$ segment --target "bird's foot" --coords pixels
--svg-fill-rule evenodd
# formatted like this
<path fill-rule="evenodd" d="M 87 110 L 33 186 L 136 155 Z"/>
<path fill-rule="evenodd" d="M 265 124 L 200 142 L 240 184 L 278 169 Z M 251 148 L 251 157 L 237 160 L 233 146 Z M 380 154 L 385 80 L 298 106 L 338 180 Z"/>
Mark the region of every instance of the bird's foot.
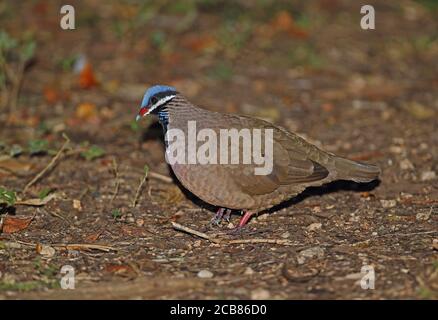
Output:
<path fill-rule="evenodd" d="M 243 216 L 241 218 L 239 222 L 238 226 L 232 229 L 231 228 L 231 233 L 234 234 L 240 233 L 240 232 L 247 223 L 251 217 L 255 212 L 247 211 L 245 211 Z"/>
<path fill-rule="evenodd" d="M 220 225 L 223 219 L 224 220 L 227 222 L 229 222 L 231 214 L 231 209 L 220 208 L 217 212 L 213 218 L 210 223 L 211 225 L 216 226 Z"/>

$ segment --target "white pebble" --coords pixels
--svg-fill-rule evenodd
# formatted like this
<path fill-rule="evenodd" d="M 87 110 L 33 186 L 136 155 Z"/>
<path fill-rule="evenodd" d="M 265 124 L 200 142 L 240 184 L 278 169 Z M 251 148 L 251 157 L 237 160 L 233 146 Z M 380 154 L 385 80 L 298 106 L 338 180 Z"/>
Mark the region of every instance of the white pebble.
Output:
<path fill-rule="evenodd" d="M 199 271 L 197 275 L 200 278 L 211 278 L 213 277 L 213 273 L 211 271 L 207 270 L 204 269 L 204 270 Z"/>

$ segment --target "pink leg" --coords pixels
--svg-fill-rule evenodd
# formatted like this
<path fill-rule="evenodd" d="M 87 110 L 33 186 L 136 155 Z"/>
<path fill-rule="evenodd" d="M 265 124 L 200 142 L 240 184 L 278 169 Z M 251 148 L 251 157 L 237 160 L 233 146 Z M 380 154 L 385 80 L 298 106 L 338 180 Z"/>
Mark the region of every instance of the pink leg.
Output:
<path fill-rule="evenodd" d="M 242 228 L 247 223 L 250 218 L 254 213 L 255 212 L 246 211 L 240 220 L 238 225 L 237 228 L 238 229 Z"/>

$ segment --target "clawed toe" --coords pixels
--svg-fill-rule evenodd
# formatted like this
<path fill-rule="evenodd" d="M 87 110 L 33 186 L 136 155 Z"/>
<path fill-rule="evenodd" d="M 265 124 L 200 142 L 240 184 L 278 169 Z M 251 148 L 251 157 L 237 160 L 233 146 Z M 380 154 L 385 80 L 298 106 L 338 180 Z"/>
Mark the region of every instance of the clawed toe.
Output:
<path fill-rule="evenodd" d="M 214 227 L 216 227 L 220 225 L 222 221 L 223 220 L 227 220 L 225 221 L 229 222 L 231 210 L 230 209 L 220 208 L 214 216 L 210 222 L 210 225 Z"/>

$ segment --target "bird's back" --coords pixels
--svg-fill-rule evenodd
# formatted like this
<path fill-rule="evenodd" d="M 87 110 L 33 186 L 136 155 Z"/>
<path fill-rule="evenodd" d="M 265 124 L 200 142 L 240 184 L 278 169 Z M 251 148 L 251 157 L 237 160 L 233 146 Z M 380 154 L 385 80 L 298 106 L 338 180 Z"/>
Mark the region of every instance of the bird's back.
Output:
<path fill-rule="evenodd" d="M 218 140 L 216 149 L 219 155 L 224 146 L 220 144 L 221 129 L 234 129 L 238 130 L 249 129 L 252 134 L 254 129 L 260 129 L 262 142 L 269 138 L 266 129 L 272 130 L 273 156 L 272 172 L 266 175 L 255 175 L 255 169 L 261 165 L 253 163 L 243 164 L 241 159 L 248 150 L 244 150 L 242 140 L 238 140 L 238 144 L 240 160 L 239 164 L 220 163 L 216 164 L 173 164 L 172 168 L 176 176 L 187 189 L 206 202 L 217 206 L 235 209 L 255 210 L 259 211 L 273 206 L 296 195 L 309 186 L 318 186 L 337 179 L 343 179 L 364 182 L 374 180 L 380 172 L 376 166 L 358 163 L 326 152 L 309 143 L 295 134 L 262 120 L 244 116 L 214 112 L 195 107 L 179 95 L 172 103 L 174 107 L 168 109 L 175 114 L 170 114 L 168 129 L 179 129 L 188 137 L 188 121 L 196 121 L 196 132 L 205 129 L 209 129 L 216 133 Z M 228 155 L 231 153 L 232 144 L 231 140 L 227 140 Z M 205 142 L 197 142 L 197 150 Z"/>

